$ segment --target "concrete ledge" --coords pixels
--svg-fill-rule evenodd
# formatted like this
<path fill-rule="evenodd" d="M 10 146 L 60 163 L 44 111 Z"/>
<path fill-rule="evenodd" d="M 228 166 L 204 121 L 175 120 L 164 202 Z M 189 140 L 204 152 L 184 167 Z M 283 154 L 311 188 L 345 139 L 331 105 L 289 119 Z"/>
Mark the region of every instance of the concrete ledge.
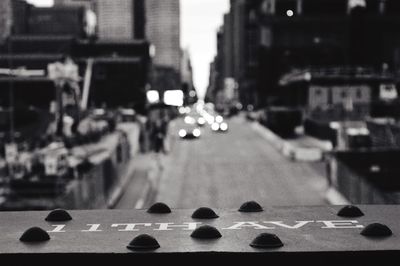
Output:
<path fill-rule="evenodd" d="M 342 194 L 335 189 L 336 188 L 330 187 L 326 193 L 325 198 L 330 204 L 335 205 L 347 205 L 351 204 Z"/>
<path fill-rule="evenodd" d="M 324 152 L 316 143 L 315 147 L 310 146 L 308 143 L 307 146 L 303 146 L 295 141 L 290 141 L 283 139 L 267 128 L 263 126 L 257 122 L 252 122 L 251 124 L 253 129 L 268 141 L 273 146 L 280 152 L 285 156 L 292 160 L 299 161 L 319 161 L 323 160 L 324 156 Z"/>
<path fill-rule="evenodd" d="M 108 200 L 107 201 L 107 208 L 111 209 L 115 207 L 118 202 L 123 195 L 128 184 L 131 180 L 132 179 L 137 166 L 137 164 L 135 161 L 135 159 L 131 159 L 130 166 L 127 170 L 126 172 L 121 179 L 120 183 L 115 186 Z"/>

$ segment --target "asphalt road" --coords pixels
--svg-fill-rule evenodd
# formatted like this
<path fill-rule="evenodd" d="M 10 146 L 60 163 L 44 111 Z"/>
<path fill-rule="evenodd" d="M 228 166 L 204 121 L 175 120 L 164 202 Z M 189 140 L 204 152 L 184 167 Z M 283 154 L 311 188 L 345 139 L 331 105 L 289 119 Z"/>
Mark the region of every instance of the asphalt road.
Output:
<path fill-rule="evenodd" d="M 217 208 L 238 208 L 244 201 L 255 200 L 264 206 L 297 205 L 323 205 L 327 204 L 324 198 L 327 187 L 327 183 L 320 166 L 314 163 L 294 162 L 289 160 L 281 154 L 267 141 L 251 128 L 251 124 L 241 117 L 229 119 L 229 133 L 215 133 L 207 126 L 202 129 L 202 136 L 196 140 L 181 140 L 177 135 L 182 121 L 178 121 L 170 130 L 172 137 L 171 150 L 169 154 L 162 157 L 163 171 L 157 186 L 157 194 L 154 200 L 164 202 L 173 208 L 196 208 L 202 206 L 207 206 Z"/>

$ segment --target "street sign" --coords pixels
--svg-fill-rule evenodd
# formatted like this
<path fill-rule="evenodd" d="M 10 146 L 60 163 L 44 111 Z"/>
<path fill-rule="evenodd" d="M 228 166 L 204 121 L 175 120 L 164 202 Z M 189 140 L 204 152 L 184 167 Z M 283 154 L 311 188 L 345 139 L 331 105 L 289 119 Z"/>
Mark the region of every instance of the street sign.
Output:
<path fill-rule="evenodd" d="M 400 223 L 400 205 L 371 206 L 363 205 L 356 214 L 347 208 L 344 212 L 342 206 L 286 207 L 267 207 L 255 212 L 243 212 L 236 210 L 214 210 L 215 214 L 212 219 L 192 218 L 195 209 L 179 210 L 173 208 L 171 213 L 150 213 L 145 210 L 110 210 L 68 211 L 73 220 L 52 222 L 44 221 L 49 212 L 3 212 L 0 218 L 3 233 L 0 239 L 0 259 L 13 258 L 15 263 L 30 262 L 38 262 L 42 265 L 47 261 L 67 260 L 73 264 L 87 258 L 96 263 L 106 261 L 121 265 L 131 262 L 137 262 L 142 259 L 150 263 L 161 260 L 165 265 L 169 262 L 184 261 L 188 263 L 235 259 L 242 262 L 250 262 L 256 259 L 281 265 L 321 265 L 322 260 L 324 265 L 372 265 L 380 261 L 387 261 L 400 255 Z M 48 234 L 49 239 L 41 242 L 27 243 L 18 240 L 26 230 L 33 227 L 40 227 L 44 235 Z M 135 237 L 148 235 L 143 245 L 155 242 L 160 245 L 154 249 L 131 250 L 127 248 Z M 255 240 L 265 234 L 279 238 L 280 246 L 268 246 L 268 240 L 263 248 L 253 244 Z M 377 235 L 370 235 L 367 231 L 371 229 Z M 202 230 L 205 230 L 205 238 L 201 238 Z"/>

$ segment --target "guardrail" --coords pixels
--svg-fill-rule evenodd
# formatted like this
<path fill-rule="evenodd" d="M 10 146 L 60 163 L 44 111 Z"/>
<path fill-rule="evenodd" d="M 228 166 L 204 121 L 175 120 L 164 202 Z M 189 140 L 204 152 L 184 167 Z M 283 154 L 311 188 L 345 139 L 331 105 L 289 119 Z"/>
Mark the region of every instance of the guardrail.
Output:
<path fill-rule="evenodd" d="M 11 259 L 16 266 L 22 263 L 49 265 L 57 262 L 74 263 L 87 259 L 94 263 L 138 263 L 142 259 L 148 266 L 157 261 L 161 262 L 208 263 L 223 260 L 233 259 L 241 263 L 252 263 L 254 259 L 260 259 L 267 264 L 288 265 L 374 265 L 400 257 L 400 225 L 398 221 L 400 217 L 400 206 L 392 205 L 381 206 L 375 205 L 350 206 L 280 207 L 261 207 L 257 202 L 249 201 L 233 210 L 215 210 L 205 207 L 183 210 L 171 209 L 163 203 L 157 203 L 147 210 L 111 210 L 71 211 L 57 210 L 50 212 L 2 212 L 0 218 L 3 233 L 0 239 L 0 260 Z"/>

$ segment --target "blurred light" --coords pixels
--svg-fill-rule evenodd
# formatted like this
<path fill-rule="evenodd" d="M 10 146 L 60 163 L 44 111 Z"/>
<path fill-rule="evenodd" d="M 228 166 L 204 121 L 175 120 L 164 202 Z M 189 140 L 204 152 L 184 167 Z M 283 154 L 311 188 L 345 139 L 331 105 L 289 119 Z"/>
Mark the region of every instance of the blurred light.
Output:
<path fill-rule="evenodd" d="M 184 95 L 182 90 L 168 90 L 164 92 L 164 101 L 166 105 L 177 106 L 182 106 L 183 104 Z"/>
<path fill-rule="evenodd" d="M 340 123 L 338 122 L 330 122 L 329 126 L 331 127 L 329 128 L 336 129 L 340 129 Z"/>
<path fill-rule="evenodd" d="M 194 124 L 196 121 L 193 117 L 189 116 L 187 116 L 184 118 L 184 122 L 187 124 Z"/>
<path fill-rule="evenodd" d="M 28 0 L 27 2 L 34 5 L 38 7 L 50 7 L 54 5 L 54 1 L 52 0 Z"/>
<path fill-rule="evenodd" d="M 179 135 L 179 136 L 183 138 L 183 136 L 184 138 L 187 134 L 186 130 L 182 129 L 181 130 L 180 129 L 178 133 Z"/>
<path fill-rule="evenodd" d="M 121 113 L 124 115 L 135 115 L 135 111 L 132 109 L 124 109 L 120 111 L 122 112 Z"/>
<path fill-rule="evenodd" d="M 93 112 L 94 115 L 100 116 L 105 114 L 105 110 L 103 109 L 95 109 Z"/>
<path fill-rule="evenodd" d="M 212 123 L 211 128 L 213 131 L 217 131 L 219 128 L 219 124 L 217 123 Z"/>
<path fill-rule="evenodd" d="M 204 107 L 204 105 L 199 103 L 196 105 L 196 110 L 199 114 L 200 113 L 203 111 Z"/>
<path fill-rule="evenodd" d="M 196 92 L 193 90 L 192 89 L 189 93 L 190 98 L 191 97 L 195 97 L 196 96 Z"/>
<path fill-rule="evenodd" d="M 193 134 L 195 137 L 199 137 L 201 134 L 201 133 L 200 129 L 197 128 L 193 130 Z"/>
<path fill-rule="evenodd" d="M 369 131 L 367 128 L 360 128 L 359 131 L 360 134 L 363 135 L 369 135 L 370 132 Z"/>
<path fill-rule="evenodd" d="M 206 118 L 207 121 L 210 125 L 214 123 L 214 117 L 213 116 L 208 114 Z"/>
<path fill-rule="evenodd" d="M 310 72 L 306 72 L 304 75 L 304 79 L 307 81 L 311 81 L 312 77 L 311 73 Z"/>
<path fill-rule="evenodd" d="M 376 172 L 374 173 L 379 172 L 381 171 L 379 170 L 381 170 L 379 165 L 373 165 L 370 167 L 370 171 L 372 172 Z"/>
<path fill-rule="evenodd" d="M 178 111 L 179 111 L 180 114 L 185 114 L 187 109 L 184 107 L 179 107 Z"/>
<path fill-rule="evenodd" d="M 197 121 L 200 125 L 204 125 L 206 121 L 205 120 L 203 117 L 199 117 Z"/>
<path fill-rule="evenodd" d="M 191 112 L 191 108 L 189 107 L 184 108 L 186 109 L 186 113 L 190 113 Z"/>
<path fill-rule="evenodd" d="M 228 128 L 228 127 L 227 123 L 224 122 L 220 124 L 220 128 L 222 131 L 226 131 Z"/>
<path fill-rule="evenodd" d="M 358 6 L 362 7 L 366 7 L 366 1 L 364 0 L 349 0 L 348 5 L 350 8 L 350 9 L 354 8 Z"/>
<path fill-rule="evenodd" d="M 149 48 L 149 54 L 151 58 L 154 58 L 156 54 L 156 48 L 154 44 L 151 44 Z"/>
<path fill-rule="evenodd" d="M 295 13 L 291 10 L 287 10 L 286 14 L 288 17 L 292 17 L 294 14 Z"/>
<path fill-rule="evenodd" d="M 346 131 L 347 134 L 350 135 L 357 135 L 359 134 L 359 130 L 356 128 L 348 128 Z"/>
<path fill-rule="evenodd" d="M 223 122 L 223 117 L 219 115 L 215 118 L 215 120 L 218 124 L 219 123 Z"/>
<path fill-rule="evenodd" d="M 150 90 L 146 92 L 147 101 L 150 103 L 154 103 L 158 102 L 160 98 L 159 97 L 159 92 L 155 90 Z"/>

